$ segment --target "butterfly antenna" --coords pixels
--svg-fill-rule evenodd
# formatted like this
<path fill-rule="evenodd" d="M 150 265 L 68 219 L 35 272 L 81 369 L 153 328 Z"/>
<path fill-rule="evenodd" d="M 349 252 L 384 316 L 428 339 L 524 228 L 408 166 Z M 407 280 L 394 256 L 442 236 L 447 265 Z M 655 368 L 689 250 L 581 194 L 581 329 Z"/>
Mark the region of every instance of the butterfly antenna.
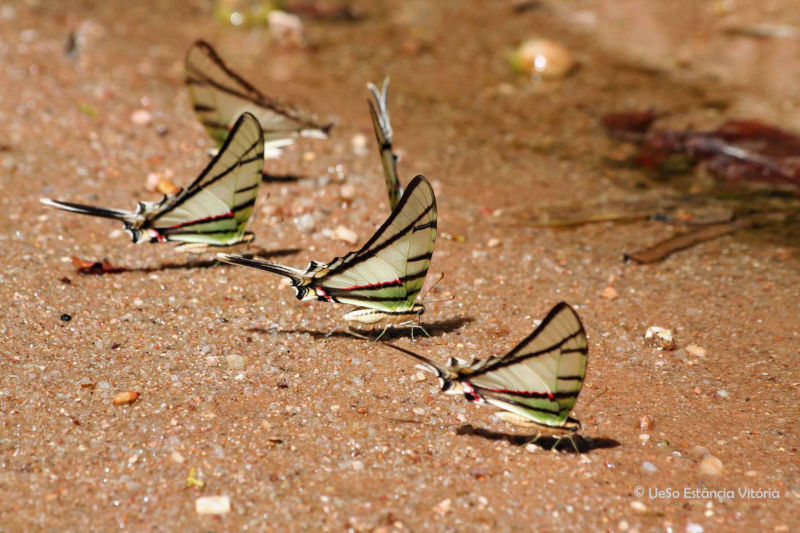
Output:
<path fill-rule="evenodd" d="M 439 276 L 420 298 L 420 304 L 429 303 L 434 303 L 452 300 L 455 299 L 455 295 L 445 298 L 434 300 L 430 300 L 426 302 L 425 299 L 427 296 L 444 277 L 444 272 L 440 272 Z"/>

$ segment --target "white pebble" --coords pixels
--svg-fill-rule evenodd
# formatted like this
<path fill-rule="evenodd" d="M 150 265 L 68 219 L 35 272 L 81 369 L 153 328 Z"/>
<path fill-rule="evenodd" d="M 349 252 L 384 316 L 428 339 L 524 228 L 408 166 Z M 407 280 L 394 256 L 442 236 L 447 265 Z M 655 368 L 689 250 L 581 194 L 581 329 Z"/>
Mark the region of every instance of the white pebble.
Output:
<path fill-rule="evenodd" d="M 356 133 L 351 139 L 351 145 L 354 155 L 359 156 L 365 156 L 368 152 L 368 140 L 367 136 L 362 133 Z"/>
<path fill-rule="evenodd" d="M 642 464 L 642 470 L 649 473 L 655 472 L 659 471 L 658 470 L 657 466 L 652 463 L 648 461 L 644 461 Z"/>
<path fill-rule="evenodd" d="M 668 329 L 656 326 L 652 326 L 648 328 L 644 337 L 644 341 L 645 345 L 656 348 L 660 350 L 671 350 L 674 346 L 674 340 L 672 331 Z"/>
<path fill-rule="evenodd" d="M 643 502 L 636 500 L 630 503 L 631 508 L 634 510 L 638 512 L 642 512 L 643 513 L 647 511 L 647 507 Z"/>
<path fill-rule="evenodd" d="M 133 112 L 130 117 L 131 121 L 136 125 L 143 126 L 149 125 L 153 120 L 152 113 L 149 111 L 144 109 L 140 109 Z"/>
<path fill-rule="evenodd" d="M 245 358 L 240 355 L 233 354 L 226 356 L 226 364 L 228 369 L 235 370 L 240 370 L 244 368 L 245 364 Z"/>
<path fill-rule="evenodd" d="M 302 232 L 306 233 L 310 233 L 314 231 L 315 227 L 315 223 L 314 218 L 310 213 L 306 213 L 294 219 L 294 223 L 297 229 Z"/>
<path fill-rule="evenodd" d="M 231 504 L 229 496 L 206 496 L 195 499 L 195 508 L 197 513 L 202 515 L 207 514 L 227 514 L 231 509 Z"/>
<path fill-rule="evenodd" d="M 685 347 L 686 353 L 691 356 L 701 358 L 705 358 L 706 354 L 706 350 L 703 348 L 695 344 L 690 344 Z"/>
<path fill-rule="evenodd" d="M 303 43 L 303 25 L 301 19 L 296 15 L 278 10 L 273 10 L 268 13 L 268 26 L 270 37 L 275 41 L 285 45 L 293 45 L 298 46 Z"/>
<path fill-rule="evenodd" d="M 685 528 L 686 533 L 704 533 L 704 529 L 700 524 L 689 522 L 686 526 L 686 530 Z"/>
<path fill-rule="evenodd" d="M 511 60 L 512 67 L 515 71 L 536 76 L 543 79 L 556 79 L 565 77 L 575 67 L 575 61 L 571 53 L 564 46 L 557 42 L 545 39 L 532 39 L 522 43 L 513 54 Z"/>
<path fill-rule="evenodd" d="M 445 514 L 451 511 L 452 504 L 452 500 L 448 498 L 441 501 L 433 507 L 434 511 L 440 514 Z"/>
<path fill-rule="evenodd" d="M 724 471 L 723 463 L 716 457 L 711 455 L 707 455 L 700 463 L 699 468 L 701 473 L 714 476 L 721 475 Z"/>
<path fill-rule="evenodd" d="M 332 238 L 336 240 L 342 241 L 348 244 L 353 245 L 357 244 L 358 240 L 358 236 L 356 232 L 352 230 L 341 225 L 338 225 L 334 230 L 331 235 Z"/>
<path fill-rule="evenodd" d="M 351 184 L 345 184 L 340 187 L 339 196 L 344 200 L 351 200 L 355 198 L 356 194 L 356 187 Z"/>

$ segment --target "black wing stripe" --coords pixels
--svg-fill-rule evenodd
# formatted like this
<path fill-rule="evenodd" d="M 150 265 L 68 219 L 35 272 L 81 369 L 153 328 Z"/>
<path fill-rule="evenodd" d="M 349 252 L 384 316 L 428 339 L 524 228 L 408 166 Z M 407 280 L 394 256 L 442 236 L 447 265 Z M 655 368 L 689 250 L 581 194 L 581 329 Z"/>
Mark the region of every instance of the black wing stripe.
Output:
<path fill-rule="evenodd" d="M 333 124 L 319 125 L 309 119 L 304 117 L 296 110 L 268 97 L 261 92 L 228 67 L 211 45 L 202 40 L 197 40 L 190 49 L 189 54 L 195 47 L 202 48 L 207 57 L 237 84 L 244 89 L 247 93 L 242 92 L 221 84 L 208 77 L 202 72 L 198 72 L 188 60 L 189 56 L 187 55 L 186 67 L 188 72 L 187 83 L 195 85 L 210 85 L 221 91 L 254 103 L 256 105 L 270 110 L 276 113 L 305 124 L 313 128 L 319 129 L 327 134 Z"/>
<path fill-rule="evenodd" d="M 369 259 L 401 238 L 405 236 L 408 232 L 413 230 L 416 223 L 428 214 L 435 205 L 431 204 L 415 219 L 405 227 L 387 239 L 379 245 L 367 251 L 362 252 L 360 250 L 351 260 L 347 261 L 343 259 L 340 264 L 330 270 L 330 275 L 338 273 L 342 270 L 346 269 L 365 261 Z M 400 209 L 399 204 L 395 211 L 396 212 Z M 363 250 L 368 248 L 368 245 L 361 249 Z M 376 234 L 380 235 L 380 231 Z"/>
<path fill-rule="evenodd" d="M 198 192 L 223 178 L 242 165 L 260 160 L 262 156 L 259 154 L 246 159 L 238 159 L 235 163 L 200 186 L 194 185 L 203 179 L 207 173 L 216 163 L 219 157 L 221 157 L 230 142 L 235 136 L 233 131 L 226 139 L 225 143 L 220 150 L 217 157 L 211 162 L 195 182 L 189 188 L 184 195 L 176 200 L 174 204 L 167 209 L 155 216 L 152 220 L 156 220 L 162 216 L 172 211 L 194 196 Z M 243 153 L 248 153 L 262 143 L 260 137 Z"/>
<path fill-rule="evenodd" d="M 235 194 L 238 194 L 246 192 L 251 190 L 256 189 L 259 187 L 259 182 L 256 182 L 256 183 L 250 186 L 243 188 L 235 190 Z"/>
<path fill-rule="evenodd" d="M 561 398 L 576 398 L 580 391 L 543 392 L 531 391 L 510 391 L 493 389 L 476 386 L 470 382 L 474 389 L 480 393 L 490 393 L 499 394 L 522 397 L 524 398 L 547 399 L 554 401 Z"/>
<path fill-rule="evenodd" d="M 345 298 L 349 300 L 386 302 L 391 301 L 404 301 L 408 300 L 410 296 L 418 293 L 418 290 L 408 291 L 405 295 L 391 296 L 374 296 L 358 294 L 354 294 L 350 291 L 346 290 L 339 290 L 326 288 L 325 291 L 327 295 L 335 299 L 338 298 Z M 358 289 L 362 291 L 366 289 Z"/>
<path fill-rule="evenodd" d="M 408 258 L 407 262 L 410 263 L 418 261 L 428 260 L 432 259 L 432 252 L 427 252 L 429 253 L 426 253 L 411 257 Z"/>
<path fill-rule="evenodd" d="M 413 231 L 415 232 L 431 228 L 436 228 L 437 226 L 437 220 L 433 220 L 428 222 L 428 223 L 413 227 Z"/>
<path fill-rule="evenodd" d="M 236 213 L 249 207 L 252 207 L 255 203 L 256 198 L 254 197 L 242 203 L 234 206 L 232 210 L 233 213 Z"/>
<path fill-rule="evenodd" d="M 513 357 L 507 356 L 481 369 L 474 372 L 473 375 L 478 375 L 501 368 L 516 364 L 523 360 L 540 356 L 551 352 L 557 349 L 564 344 L 582 333 L 582 329 L 564 338 L 557 343 L 547 348 L 532 352 L 527 352 L 515 354 Z"/>

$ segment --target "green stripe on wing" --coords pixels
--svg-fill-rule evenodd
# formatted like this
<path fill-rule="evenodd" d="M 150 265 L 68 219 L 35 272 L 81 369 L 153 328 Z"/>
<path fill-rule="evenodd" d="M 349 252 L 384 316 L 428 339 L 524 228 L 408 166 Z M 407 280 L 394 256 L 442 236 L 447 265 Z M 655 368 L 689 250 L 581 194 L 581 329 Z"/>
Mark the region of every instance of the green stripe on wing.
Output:
<path fill-rule="evenodd" d="M 169 203 L 150 217 L 152 229 L 168 240 L 223 245 L 235 244 L 243 239 L 244 231 L 253 210 L 262 174 L 264 149 L 262 132 L 258 120 L 251 114 L 245 113 L 237 121 L 217 155 L 193 183 L 173 197 Z"/>
<path fill-rule="evenodd" d="M 538 425 L 575 431 L 581 425 L 569 417 L 582 387 L 587 363 L 588 348 L 585 331 L 576 312 L 567 303 L 561 302 L 552 309 L 535 331 L 504 356 L 490 358 L 467 365 L 452 359 L 448 368 L 398 346 L 389 345 L 429 367 L 439 376 L 442 390 L 451 393 L 463 393 L 468 400 L 478 403 L 488 403 Z"/>
<path fill-rule="evenodd" d="M 42 199 L 42 203 L 64 210 L 95 216 L 122 220 L 134 243 L 174 241 L 224 246 L 247 242 L 253 237 L 243 232 L 252 212 L 262 175 L 264 146 L 261 127 L 257 119 L 247 112 L 239 117 L 218 153 L 194 182 L 174 195 L 167 195 L 159 202 L 139 202 L 137 210 L 132 212 L 88 206 L 54 200 Z"/>
<path fill-rule="evenodd" d="M 298 299 L 310 299 L 349 304 L 387 314 L 421 314 L 422 306 L 414 303 L 424 283 L 431 259 L 436 235 L 437 212 L 434 192 L 429 182 L 422 176 L 417 176 L 410 184 L 391 215 L 362 248 L 335 259 L 328 264 L 313 262 L 303 271 L 255 259 L 247 259 L 235 255 L 217 254 L 219 260 L 261 269 L 291 278 Z M 371 323 L 364 315 L 353 312 L 348 319 Z"/>
<path fill-rule="evenodd" d="M 390 312 L 402 312 L 412 308 L 423 285 L 431 261 L 436 234 L 437 220 L 437 211 L 434 193 L 430 184 L 423 176 L 417 176 L 411 182 L 389 218 L 360 250 L 333 260 L 317 279 L 317 283 L 327 295 L 339 302 Z"/>

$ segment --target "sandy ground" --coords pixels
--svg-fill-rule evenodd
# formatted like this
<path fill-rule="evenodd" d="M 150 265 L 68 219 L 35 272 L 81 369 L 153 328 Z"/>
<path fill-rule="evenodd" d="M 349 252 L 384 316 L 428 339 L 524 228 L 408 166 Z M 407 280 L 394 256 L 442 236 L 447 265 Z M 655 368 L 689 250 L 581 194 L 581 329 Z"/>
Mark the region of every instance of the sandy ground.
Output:
<path fill-rule="evenodd" d="M 128 2 L 10 2 L 0 7 L 1 237 L 6 259 L 0 278 L 2 352 L 0 371 L 0 531 L 46 530 L 469 531 L 791 531 L 799 529 L 798 434 L 800 311 L 797 229 L 778 236 L 754 230 L 706 243 L 649 266 L 624 265 L 621 254 L 670 235 L 674 228 L 654 221 L 596 224 L 561 230 L 532 228 L 524 213 L 559 201 L 599 202 L 643 194 L 642 173 L 609 165 L 606 156 L 619 148 L 598 126 L 603 112 L 652 107 L 673 112 L 672 123 L 710 125 L 745 112 L 795 128 L 799 100 L 753 78 L 731 85 L 738 63 L 707 60 L 731 38 L 709 20 L 708 6 L 672 1 L 670 11 L 645 13 L 641 2 L 579 2 L 517 13 L 505 2 L 396 2 L 359 6 L 367 18 L 355 23 L 306 20 L 307 49 L 276 47 L 263 29 L 238 29 L 215 22 L 207 2 L 193 1 L 179 7 L 135 6 Z M 266 168 L 308 177 L 294 183 L 264 184 L 250 228 L 273 259 L 302 268 L 311 259 L 326 261 L 351 249 L 327 233 L 342 224 L 365 240 L 389 212 L 365 102 L 365 82 L 392 75 L 390 103 L 403 180 L 421 172 L 434 181 L 439 201 L 439 230 L 462 239 L 438 238 L 431 271 L 447 273 L 429 298 L 457 297 L 428 307 L 424 320 L 432 338 L 394 340 L 433 358 L 484 356 L 508 351 L 556 301 L 567 300 L 579 311 L 590 337 L 589 370 L 574 415 L 583 421 L 581 453 L 526 444 L 526 434 L 491 417 L 492 410 L 439 394 L 436 383 L 385 347 L 334 333 L 346 308 L 297 300 L 281 281 L 249 269 L 189 263 L 166 245 L 132 245 L 116 224 L 43 209 L 41 195 L 122 208 L 158 197 L 144 188 L 151 171 L 187 184 L 203 168 L 210 143 L 192 114 L 182 83 L 182 56 L 191 41 L 201 37 L 215 44 L 223 57 L 264 90 L 338 122 L 330 141 L 303 142 Z M 572 48 L 582 67 L 564 80 L 534 86 L 509 71 L 506 55 L 520 40 L 539 34 Z M 732 7 L 731 18 L 792 23 L 800 10 L 765 5 L 762 11 Z M 129 267 L 129 272 L 102 276 L 78 275 L 70 262 L 73 255 Z M 797 41 L 734 37 L 763 58 L 777 48 L 797 62 Z M 672 329 L 679 349 L 662 352 L 642 345 L 642 336 L 652 324 Z M 225 515 L 197 515 L 195 499 L 226 494 L 233 508 Z M 675 54 L 659 69 L 639 62 L 649 39 Z M 80 39 L 76 58 L 65 58 L 64 42 L 73 29 Z M 123 390 L 141 393 L 132 405 L 114 406 L 111 398 Z M 151 125 L 135 125 L 130 114 L 143 108 L 153 115 Z M 354 153 L 351 138 L 367 135 L 367 155 Z M 342 185 L 356 186 L 353 202 L 341 200 Z M 770 62 L 749 61 L 766 80 Z M 186 488 L 191 468 L 205 486 Z M 705 47 L 692 48 L 702 25 Z M 610 285 L 619 297 L 601 297 Z"/>

